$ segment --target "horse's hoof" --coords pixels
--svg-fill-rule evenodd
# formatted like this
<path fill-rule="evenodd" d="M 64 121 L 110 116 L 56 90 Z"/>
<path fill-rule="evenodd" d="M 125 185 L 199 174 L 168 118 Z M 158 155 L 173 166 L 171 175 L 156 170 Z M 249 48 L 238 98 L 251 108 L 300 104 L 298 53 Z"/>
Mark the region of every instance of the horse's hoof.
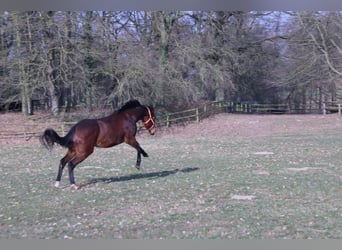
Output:
<path fill-rule="evenodd" d="M 58 181 L 56 181 L 54 185 L 55 188 L 59 188 L 60 182 Z"/>
<path fill-rule="evenodd" d="M 140 170 L 140 166 L 136 165 L 136 167 L 135 165 L 136 169 Z"/>
<path fill-rule="evenodd" d="M 79 188 L 80 187 L 75 184 L 72 184 L 70 188 L 72 189 L 70 190 L 78 190 Z"/>

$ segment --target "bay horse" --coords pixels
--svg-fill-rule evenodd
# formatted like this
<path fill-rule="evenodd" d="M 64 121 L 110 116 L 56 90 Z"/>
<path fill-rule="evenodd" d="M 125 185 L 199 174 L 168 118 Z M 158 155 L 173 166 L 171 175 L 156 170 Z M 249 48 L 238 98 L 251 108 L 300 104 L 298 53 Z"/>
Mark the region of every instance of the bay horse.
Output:
<path fill-rule="evenodd" d="M 130 100 L 118 110 L 113 112 L 110 116 L 97 119 L 84 119 L 75 124 L 64 137 L 60 137 L 55 130 L 49 128 L 44 131 L 40 138 L 41 144 L 51 151 L 55 143 L 67 148 L 68 150 L 66 154 L 60 161 L 55 187 L 59 187 L 64 167 L 68 162 L 68 169 L 70 184 L 72 189 L 80 188 L 75 184 L 74 173 L 74 168 L 88 157 L 94 151 L 94 147 L 106 148 L 114 146 L 124 142 L 136 149 L 137 153 L 136 168 L 140 170 L 141 154 L 145 157 L 149 156 L 140 146 L 135 137 L 137 131 L 137 127 L 136 123 L 141 119 L 144 126 L 152 136 L 155 133 L 156 127 L 154 112 L 153 108 L 149 106 L 143 106 L 136 100 Z"/>

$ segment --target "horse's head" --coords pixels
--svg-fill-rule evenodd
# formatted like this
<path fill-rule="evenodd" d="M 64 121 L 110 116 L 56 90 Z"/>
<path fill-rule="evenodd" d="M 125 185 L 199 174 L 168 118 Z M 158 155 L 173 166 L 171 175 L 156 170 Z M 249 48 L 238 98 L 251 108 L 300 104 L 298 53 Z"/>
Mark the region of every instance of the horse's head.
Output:
<path fill-rule="evenodd" d="M 146 114 L 143 118 L 143 123 L 144 127 L 148 130 L 151 135 L 155 135 L 154 134 L 156 130 L 156 124 L 155 120 L 154 111 L 152 107 L 148 106 L 146 106 Z"/>

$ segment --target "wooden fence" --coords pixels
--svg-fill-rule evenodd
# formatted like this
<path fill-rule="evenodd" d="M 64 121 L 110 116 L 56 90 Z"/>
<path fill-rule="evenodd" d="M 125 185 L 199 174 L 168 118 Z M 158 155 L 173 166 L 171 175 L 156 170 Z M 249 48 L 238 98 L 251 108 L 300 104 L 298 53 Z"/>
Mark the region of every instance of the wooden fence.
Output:
<path fill-rule="evenodd" d="M 194 121 L 198 122 L 203 119 L 211 115 L 225 112 L 228 113 L 251 114 L 303 114 L 318 113 L 322 114 L 333 113 L 339 113 L 340 116 L 342 112 L 342 104 L 333 103 L 329 103 L 323 104 L 322 109 L 307 109 L 307 110 L 291 108 L 286 104 L 266 104 L 244 103 L 238 103 L 223 101 L 217 101 L 204 104 L 196 108 L 186 110 L 173 113 L 167 113 L 161 116 L 157 123 L 160 126 L 164 126 L 168 127 L 174 124 L 185 122 Z"/>
<path fill-rule="evenodd" d="M 289 113 L 288 105 L 284 104 L 258 104 L 242 103 L 238 103 L 223 101 L 217 101 L 204 104 L 196 108 L 178 112 L 174 113 L 167 113 L 162 116 L 158 121 L 158 126 L 165 126 L 169 127 L 170 125 L 182 122 L 194 121 L 198 122 L 201 120 L 214 114 L 223 113 L 230 113 L 253 114 L 278 114 Z"/>
<path fill-rule="evenodd" d="M 173 113 L 167 113 L 162 115 L 158 118 L 157 123 L 158 126 L 164 126 L 168 127 L 173 124 L 186 122 L 193 121 L 199 122 L 201 120 L 214 114 L 225 112 L 230 112 L 231 105 L 232 103 L 220 101 L 216 102 L 213 102 L 204 104 L 196 108 L 186 110 Z"/>
<path fill-rule="evenodd" d="M 157 126 L 161 127 L 165 126 L 168 127 L 174 124 L 190 122 L 198 122 L 212 115 L 225 112 L 228 113 L 253 114 L 283 114 L 304 113 L 290 108 L 287 104 L 265 104 L 243 103 L 238 103 L 223 101 L 216 101 L 214 102 L 206 103 L 199 106 L 199 107 L 177 112 L 161 114 L 157 119 Z M 36 124 L 28 124 L 21 127 L 25 127 L 21 130 L 15 128 L 15 124 L 13 130 L 9 131 L 1 131 L 1 122 L 0 125 L 0 139 L 21 138 L 29 139 L 32 137 L 38 137 L 44 131 L 37 128 Z M 53 127 L 56 131 L 58 133 L 63 136 L 69 131 L 70 127 L 77 122 L 61 122 L 59 123 L 46 125 L 46 127 Z M 342 104 L 331 103 L 329 104 L 323 104 L 322 110 L 317 111 L 316 113 L 326 114 L 336 112 L 341 115 L 342 111 Z M 141 124 L 139 128 L 141 128 Z"/>

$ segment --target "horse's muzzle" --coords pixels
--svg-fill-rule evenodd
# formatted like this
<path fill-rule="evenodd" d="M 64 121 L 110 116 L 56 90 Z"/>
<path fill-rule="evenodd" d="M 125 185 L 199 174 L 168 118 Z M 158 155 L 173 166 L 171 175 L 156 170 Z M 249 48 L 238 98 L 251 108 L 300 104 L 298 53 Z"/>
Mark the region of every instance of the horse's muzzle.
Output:
<path fill-rule="evenodd" d="M 150 135 L 154 135 L 156 131 L 156 128 L 154 127 L 148 130 L 150 134 Z"/>

